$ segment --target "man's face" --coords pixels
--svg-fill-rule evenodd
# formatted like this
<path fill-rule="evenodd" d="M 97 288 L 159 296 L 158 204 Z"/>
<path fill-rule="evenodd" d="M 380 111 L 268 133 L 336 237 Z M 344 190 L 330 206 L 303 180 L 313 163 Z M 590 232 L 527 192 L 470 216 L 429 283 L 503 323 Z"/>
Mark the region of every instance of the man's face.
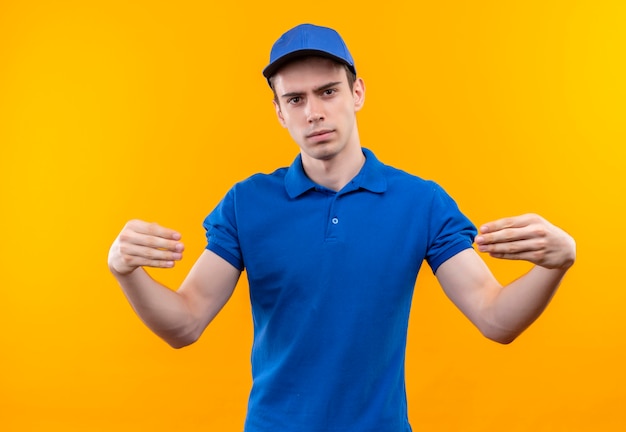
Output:
<path fill-rule="evenodd" d="M 279 121 L 283 127 L 287 128 L 301 150 L 303 158 L 311 158 L 319 160 L 329 160 L 340 154 L 347 148 L 360 147 L 356 125 L 356 113 L 362 106 L 364 99 L 364 87 L 361 79 L 357 79 L 351 90 L 349 86 L 345 69 L 333 61 L 318 57 L 310 57 L 290 63 L 279 70 L 272 79 L 277 98 L 274 104 Z"/>

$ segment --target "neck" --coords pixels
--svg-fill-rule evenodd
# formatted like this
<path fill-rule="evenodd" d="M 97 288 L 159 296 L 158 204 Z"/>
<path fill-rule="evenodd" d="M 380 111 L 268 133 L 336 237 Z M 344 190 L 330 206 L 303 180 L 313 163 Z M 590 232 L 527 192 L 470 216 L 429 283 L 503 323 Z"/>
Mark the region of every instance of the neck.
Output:
<path fill-rule="evenodd" d="M 365 157 L 359 144 L 347 147 L 340 153 L 328 159 L 314 159 L 302 153 L 302 161 L 305 172 L 310 179 L 316 183 L 334 191 L 339 191 L 357 175 L 365 163 Z"/>

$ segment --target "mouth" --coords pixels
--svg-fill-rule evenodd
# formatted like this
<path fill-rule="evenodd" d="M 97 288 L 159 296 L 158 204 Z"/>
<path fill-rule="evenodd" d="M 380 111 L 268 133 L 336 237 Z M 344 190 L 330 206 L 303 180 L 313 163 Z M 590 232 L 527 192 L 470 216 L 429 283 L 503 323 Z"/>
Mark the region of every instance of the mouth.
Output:
<path fill-rule="evenodd" d="M 310 133 L 306 135 L 306 138 L 321 139 L 330 135 L 330 134 L 334 132 L 334 130 L 326 129 L 322 130 L 317 130 Z"/>

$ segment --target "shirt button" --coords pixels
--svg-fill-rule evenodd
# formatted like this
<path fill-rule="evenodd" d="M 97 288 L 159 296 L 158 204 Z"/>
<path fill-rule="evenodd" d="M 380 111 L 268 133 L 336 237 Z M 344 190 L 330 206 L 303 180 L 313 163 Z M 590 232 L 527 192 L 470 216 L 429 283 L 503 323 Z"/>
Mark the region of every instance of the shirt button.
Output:
<path fill-rule="evenodd" d="M 331 222 L 336 225 L 337 223 L 338 225 L 339 219 L 337 217 L 333 217 L 335 218 L 332 218 Z"/>

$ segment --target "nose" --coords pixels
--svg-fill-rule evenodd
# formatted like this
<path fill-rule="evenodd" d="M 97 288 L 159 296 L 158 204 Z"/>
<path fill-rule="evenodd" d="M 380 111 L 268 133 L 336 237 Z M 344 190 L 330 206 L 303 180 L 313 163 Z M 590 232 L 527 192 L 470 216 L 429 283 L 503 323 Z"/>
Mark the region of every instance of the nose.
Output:
<path fill-rule="evenodd" d="M 322 102 L 317 100 L 316 98 L 309 98 L 307 102 L 307 108 L 306 112 L 307 116 L 307 120 L 309 123 L 313 123 L 321 121 L 325 119 L 325 116 L 323 112 Z"/>

